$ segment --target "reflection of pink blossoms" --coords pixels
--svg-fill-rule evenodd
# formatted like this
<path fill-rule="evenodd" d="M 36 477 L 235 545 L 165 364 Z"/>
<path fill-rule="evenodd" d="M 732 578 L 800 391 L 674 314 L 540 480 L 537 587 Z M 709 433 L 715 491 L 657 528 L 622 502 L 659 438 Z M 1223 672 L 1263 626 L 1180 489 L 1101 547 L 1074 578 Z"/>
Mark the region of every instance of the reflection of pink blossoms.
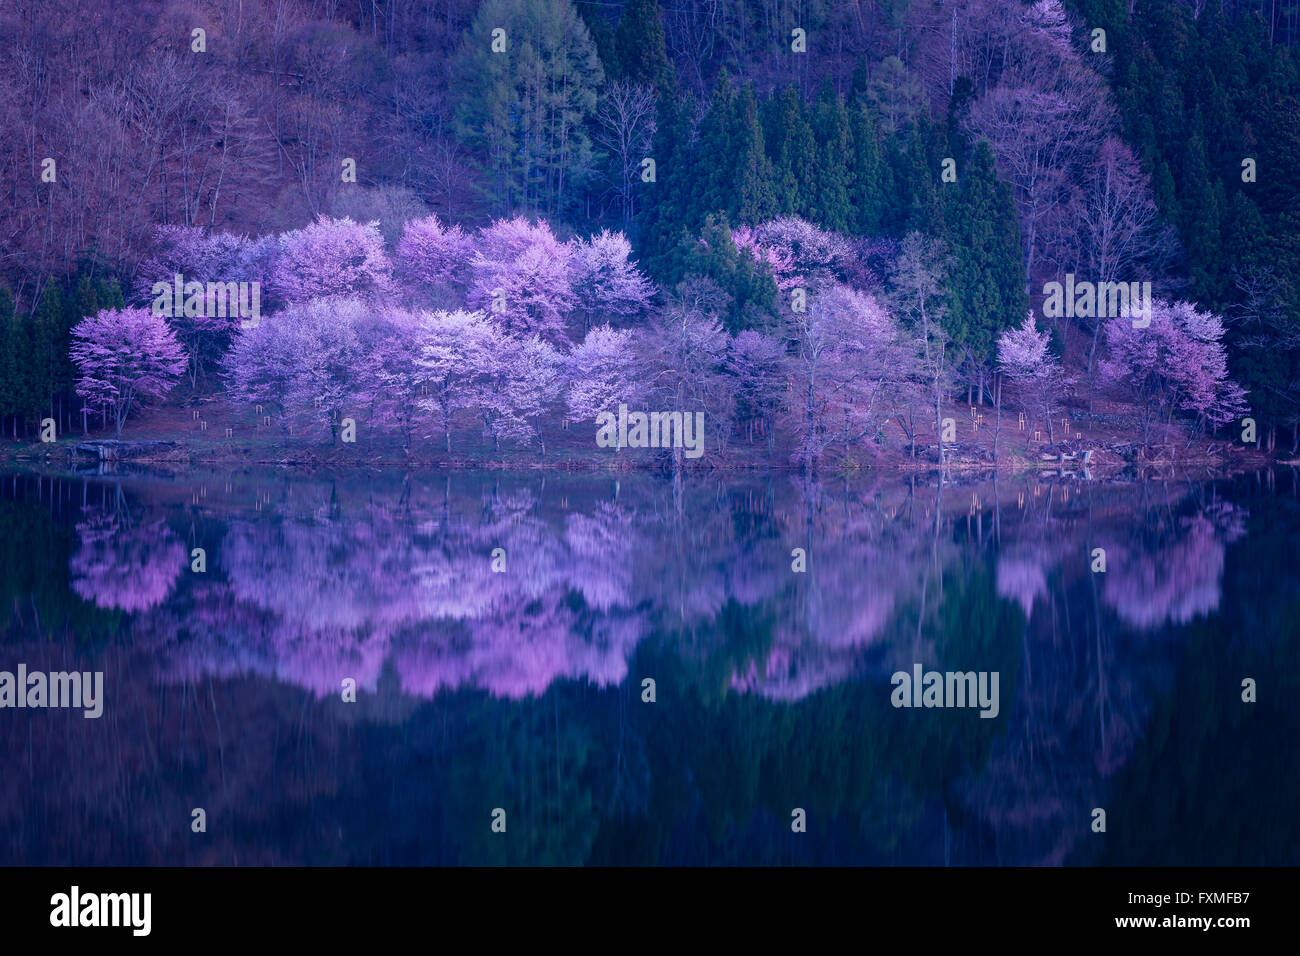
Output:
<path fill-rule="evenodd" d="M 117 516 L 100 514 L 77 524 L 80 546 L 69 562 L 73 588 L 78 595 L 102 608 L 136 612 L 159 606 L 169 596 L 181 572 L 187 565 L 187 551 L 162 520 L 123 529 Z"/>
<path fill-rule="evenodd" d="M 418 643 L 398 651 L 395 658 L 405 692 L 429 698 L 442 690 L 472 685 L 509 700 L 541 695 L 558 679 L 585 679 L 599 686 L 620 683 L 627 675 L 627 659 L 643 632 L 636 619 L 612 620 L 586 637 L 558 592 L 550 592 L 538 601 L 520 601 L 487 619 L 475 621 L 467 631 L 428 631 Z"/>
<path fill-rule="evenodd" d="M 1138 629 L 1152 630 L 1167 623 L 1184 624 L 1199 616 L 1212 613 L 1218 608 L 1221 597 L 1221 581 L 1225 563 L 1225 547 L 1212 522 L 1202 514 L 1187 520 L 1185 534 L 1172 545 L 1159 551 L 1135 553 L 1122 546 L 1107 547 L 1108 572 L 1102 599 L 1125 621 Z"/>
<path fill-rule="evenodd" d="M 544 692 L 555 680 L 587 680 L 602 686 L 625 679 L 629 656 L 647 629 L 643 616 L 632 611 L 636 541 L 627 517 L 610 504 L 573 520 L 563 535 L 532 514 L 537 499 L 527 493 L 484 500 L 478 522 L 415 520 L 378 505 L 344 521 L 324 517 L 273 523 L 232 521 L 221 552 L 230 589 L 196 591 L 189 640 L 169 652 L 168 673 L 179 675 L 229 671 L 229 661 L 239 661 L 236 671 L 258 673 L 304 687 L 321 696 L 338 693 L 342 677 L 353 677 L 362 690 L 374 690 L 385 665 L 395 666 L 404 691 L 421 697 L 470 686 L 513 699 Z M 489 557 L 498 545 L 507 553 L 508 573 L 493 573 Z"/>
<path fill-rule="evenodd" d="M 1021 606 L 1027 620 L 1031 618 L 1033 607 L 1036 601 L 1047 594 L 1047 584 L 1045 571 L 1046 559 L 1032 553 L 1012 552 L 1000 556 L 997 565 L 996 587 L 999 597 L 1013 600 Z"/>

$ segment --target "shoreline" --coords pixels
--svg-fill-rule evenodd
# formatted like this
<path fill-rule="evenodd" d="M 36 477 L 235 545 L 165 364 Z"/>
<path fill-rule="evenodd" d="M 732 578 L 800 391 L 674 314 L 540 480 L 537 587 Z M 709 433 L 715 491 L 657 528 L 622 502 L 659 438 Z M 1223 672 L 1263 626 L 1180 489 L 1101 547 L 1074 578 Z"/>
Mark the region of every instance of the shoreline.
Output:
<path fill-rule="evenodd" d="M 264 468 L 305 473 L 385 471 L 528 471 L 585 474 L 673 474 L 669 461 L 656 457 L 600 460 L 596 457 L 495 457 L 470 454 L 450 456 L 404 455 L 385 450 L 366 456 L 339 447 L 225 450 L 208 443 L 198 447 L 186 440 L 66 440 L 46 445 L 31 443 L 0 449 L 0 467 L 108 474 L 135 466 L 163 470 Z M 1223 477 L 1280 466 L 1297 467 L 1300 459 L 1276 457 L 1224 443 L 1203 443 L 1186 456 L 1126 459 L 1104 453 L 1085 466 L 1078 460 L 1040 455 L 1037 461 L 1016 453 L 1004 453 L 997 462 L 981 456 L 957 455 L 942 464 L 891 453 L 876 459 L 828 458 L 811 468 L 778 459 L 751 460 L 727 454 L 706 463 L 684 462 L 683 475 L 722 474 L 749 475 L 757 473 L 812 474 L 825 478 L 860 476 L 869 473 L 904 477 L 941 473 L 966 477 L 999 476 L 1103 482 L 1130 480 L 1138 473 L 1153 470 Z M 113 453 L 98 458 L 77 446 L 103 441 L 113 445 Z"/>

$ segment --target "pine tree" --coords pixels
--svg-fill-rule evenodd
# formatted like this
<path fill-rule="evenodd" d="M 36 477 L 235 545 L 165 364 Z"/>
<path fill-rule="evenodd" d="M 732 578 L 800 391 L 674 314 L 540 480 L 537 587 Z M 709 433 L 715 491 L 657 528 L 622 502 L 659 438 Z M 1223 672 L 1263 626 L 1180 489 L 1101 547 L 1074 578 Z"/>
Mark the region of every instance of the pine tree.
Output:
<path fill-rule="evenodd" d="M 700 120 L 695 150 L 694 179 L 698 184 L 683 224 L 689 231 L 694 231 L 707 213 L 722 211 L 734 216 L 736 204 L 737 184 L 735 179 L 737 168 L 737 144 L 732 143 L 736 95 L 728 72 L 724 66 L 719 72 L 709 108 Z"/>
<path fill-rule="evenodd" d="M 760 264 L 747 252 L 736 247 L 725 215 L 709 214 L 697 238 L 684 234 L 670 257 L 664 281 L 670 288 L 691 275 L 706 276 L 732 298 L 724 320 L 728 329 L 734 333 L 750 328 L 762 327 L 774 316 L 777 290 L 774 278 L 766 264 Z"/>
<path fill-rule="evenodd" d="M 460 141 L 483 157 L 487 183 L 484 190 L 496 213 L 505 214 L 520 209 L 552 216 L 565 212 L 576 203 L 577 190 L 591 166 L 592 152 L 585 121 L 596 109 L 597 90 L 604 81 L 603 69 L 587 29 L 568 0 L 539 3 L 529 0 L 484 0 L 452 65 L 453 87 L 459 95 L 454 124 Z M 503 53 L 491 49 L 492 31 L 503 28 L 507 44 Z"/>
<path fill-rule="evenodd" d="M 622 79 L 651 86 L 662 93 L 672 85 L 671 67 L 667 56 L 661 9 L 657 0 L 629 0 L 623 9 L 614 38 L 615 51 Z"/>
<path fill-rule="evenodd" d="M 3 433 L 4 419 L 18 412 L 18 391 L 16 359 L 15 325 L 15 306 L 13 294 L 6 284 L 0 284 L 0 433 Z"/>
<path fill-rule="evenodd" d="M 615 39 L 614 28 L 599 6 L 579 3 L 575 5 L 577 12 L 585 25 L 607 78 L 616 78 L 622 75 Z"/>
<path fill-rule="evenodd" d="M 853 210 L 849 195 L 850 179 L 850 138 L 848 116 L 843 102 L 835 93 L 828 74 L 819 98 L 813 124 L 817 144 L 816 161 L 812 168 L 816 179 L 813 221 L 824 228 L 843 233 L 850 232 L 853 216 Z"/>
<path fill-rule="evenodd" d="M 31 390 L 28 395 L 27 416 L 35 421 L 49 415 L 56 390 L 59 359 L 57 348 L 65 322 L 62 289 L 52 277 L 46 285 L 31 324 Z"/>
<path fill-rule="evenodd" d="M 1226 199 L 1221 181 L 1210 174 L 1204 140 L 1199 131 L 1200 123 L 1198 115 L 1192 134 L 1187 138 L 1184 165 L 1185 186 L 1183 190 L 1185 233 L 1188 257 L 1188 266 L 1194 289 L 1203 301 L 1220 301 L 1226 289 L 1219 263 L 1222 252 L 1222 224 L 1226 206 Z"/>
<path fill-rule="evenodd" d="M 886 218 L 886 167 L 882 160 L 879 138 L 869 110 L 865 105 L 859 105 L 850 112 L 850 167 L 849 188 L 853 211 L 854 230 L 863 235 L 874 235 L 880 233 Z"/>
<path fill-rule="evenodd" d="M 896 212 L 903 231 L 919 231 L 935 236 L 943 235 L 942 210 L 937 187 L 940 173 L 940 162 L 947 150 L 932 149 L 930 144 L 933 134 L 932 125 L 919 120 L 913 130 L 904 152 L 899 155 L 896 163 L 899 205 Z"/>
<path fill-rule="evenodd" d="M 736 201 L 734 212 L 737 222 L 757 224 L 770 218 L 775 214 L 776 203 L 772 187 L 772 168 L 766 154 L 762 128 L 759 122 L 757 101 L 753 83 L 747 84 L 736 100 L 733 118 L 732 134 L 729 138 L 736 158 L 736 174 L 734 182 Z"/>
<path fill-rule="evenodd" d="M 701 186 L 694 172 L 694 154 L 689 146 L 696 106 L 693 96 L 687 93 L 683 95 L 663 95 L 658 100 L 656 131 L 652 140 L 651 155 L 656 165 L 656 182 L 639 184 L 643 196 L 638 214 L 638 256 L 653 277 L 662 278 L 668 258 L 676 247 L 683 231 L 689 231 L 689 217 L 697 205 L 695 194 Z"/>
<path fill-rule="evenodd" d="M 773 168 L 772 190 L 775 210 L 778 215 L 797 215 L 805 212 L 800 185 L 800 171 L 814 142 L 811 130 L 807 127 L 797 89 L 790 84 L 779 95 L 768 98 L 762 105 L 760 111 L 763 121 L 765 148 Z"/>
<path fill-rule="evenodd" d="M 960 165 L 957 183 L 944 183 L 940 194 L 945 198 L 945 242 L 952 255 L 945 331 L 969 363 L 968 372 L 973 383 L 982 390 L 996 352 L 997 337 L 1005 330 L 1022 322 L 1029 305 L 1024 283 L 1019 232 L 1011 189 L 998 178 L 992 149 L 982 140 L 971 150 L 961 150 L 966 160 Z"/>
<path fill-rule="evenodd" d="M 61 334 L 56 344 L 56 365 L 54 378 L 56 383 L 57 411 L 61 412 L 59 424 L 60 432 L 64 431 L 72 422 L 64 420 L 64 416 L 71 417 L 73 410 L 80 407 L 80 402 L 75 393 L 77 370 L 71 359 L 70 351 L 72 343 L 71 331 L 82 318 L 93 315 L 108 305 L 101 303 L 100 294 L 104 281 L 100 279 L 93 280 L 83 271 L 78 277 L 74 292 L 66 300 Z"/>
<path fill-rule="evenodd" d="M 124 296 L 119 283 L 116 277 L 112 277 L 107 280 L 100 280 L 100 285 L 97 297 L 100 308 L 119 309 L 125 308 Z"/>

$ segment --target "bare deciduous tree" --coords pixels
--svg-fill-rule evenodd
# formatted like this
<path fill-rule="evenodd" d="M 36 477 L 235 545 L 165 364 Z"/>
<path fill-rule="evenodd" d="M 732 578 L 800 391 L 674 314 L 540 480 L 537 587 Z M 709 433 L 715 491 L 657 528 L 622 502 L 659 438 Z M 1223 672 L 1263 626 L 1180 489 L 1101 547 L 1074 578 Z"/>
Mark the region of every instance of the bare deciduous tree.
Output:
<path fill-rule="evenodd" d="M 612 190 L 617 195 L 623 229 L 630 229 L 635 212 L 635 184 L 642 159 L 646 157 L 655 128 L 656 97 L 651 87 L 619 81 L 609 87 L 597 108 L 596 117 L 597 123 L 596 142 L 610 153 L 614 179 Z"/>

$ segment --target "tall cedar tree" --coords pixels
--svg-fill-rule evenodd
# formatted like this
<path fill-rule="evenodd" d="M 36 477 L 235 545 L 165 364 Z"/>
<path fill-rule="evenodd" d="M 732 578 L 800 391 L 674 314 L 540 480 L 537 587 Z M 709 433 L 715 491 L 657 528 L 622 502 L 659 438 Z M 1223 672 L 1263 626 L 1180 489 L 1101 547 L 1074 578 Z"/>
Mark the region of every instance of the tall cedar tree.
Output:
<path fill-rule="evenodd" d="M 655 88 L 661 95 L 673 85 L 672 67 L 667 56 L 661 9 L 657 0 L 629 0 L 623 9 L 614 38 L 614 45 L 620 77 L 625 80 Z"/>
<path fill-rule="evenodd" d="M 982 386 L 994 358 L 998 336 L 1005 330 L 1021 323 L 1029 305 L 1023 277 L 1019 234 L 1011 189 L 997 177 L 993 154 L 987 142 L 981 141 L 959 162 L 957 182 L 941 184 L 945 205 L 946 244 L 953 256 L 949 277 L 949 304 L 945 328 L 951 340 L 973 366 L 968 370 L 975 384 Z"/>

